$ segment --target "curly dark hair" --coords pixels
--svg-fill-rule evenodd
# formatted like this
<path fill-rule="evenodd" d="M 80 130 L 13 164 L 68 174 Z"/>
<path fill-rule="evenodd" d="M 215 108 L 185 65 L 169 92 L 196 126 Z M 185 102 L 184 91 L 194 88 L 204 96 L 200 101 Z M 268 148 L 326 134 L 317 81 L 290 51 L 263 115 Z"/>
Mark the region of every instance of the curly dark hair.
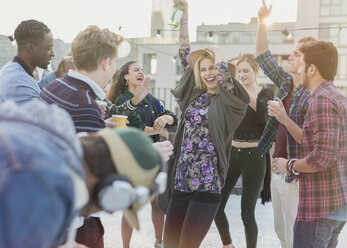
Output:
<path fill-rule="evenodd" d="M 111 85 L 108 89 L 106 94 L 106 98 L 112 102 L 113 103 L 114 103 L 118 96 L 119 96 L 124 93 L 124 92 L 127 88 L 125 77 L 123 76 L 129 73 L 129 69 L 132 64 L 137 63 L 136 61 L 130 61 L 126 63 L 115 73 L 115 74 L 112 79 L 112 81 Z"/>
<path fill-rule="evenodd" d="M 40 41 L 44 39 L 45 34 L 50 33 L 51 31 L 45 24 L 41 22 L 36 20 L 30 19 L 31 20 L 26 20 L 21 22 L 16 28 L 14 33 L 14 37 L 17 43 L 18 47 L 18 49 L 22 49 L 27 43 L 32 43 L 36 44 Z"/>

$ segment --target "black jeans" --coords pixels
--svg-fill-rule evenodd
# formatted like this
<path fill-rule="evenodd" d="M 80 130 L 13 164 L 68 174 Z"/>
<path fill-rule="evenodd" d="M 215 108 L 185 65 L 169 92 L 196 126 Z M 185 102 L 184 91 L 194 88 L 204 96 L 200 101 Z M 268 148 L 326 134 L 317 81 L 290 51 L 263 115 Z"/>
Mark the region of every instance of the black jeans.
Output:
<path fill-rule="evenodd" d="M 104 246 L 103 240 L 104 230 L 103 226 L 100 220 L 100 218 L 91 216 L 91 217 L 86 218 L 85 217 L 83 226 L 79 227 L 77 231 L 76 239 L 75 239 L 77 243 L 83 244 L 88 247 L 93 248 L 103 248 Z"/>
<path fill-rule="evenodd" d="M 257 241 L 258 230 L 254 215 L 255 207 L 264 179 L 266 167 L 266 157 L 256 148 L 239 148 L 232 147 L 231 161 L 225 184 L 222 190 L 222 200 L 215 219 L 215 222 L 221 237 L 224 246 L 232 242 L 229 229 L 229 224 L 224 210 L 230 194 L 236 183 L 240 175 L 242 175 L 242 186 L 241 209 L 242 220 L 245 228 L 245 232 L 247 248 L 251 248 L 256 247 Z"/>
<path fill-rule="evenodd" d="M 221 200 L 220 195 L 205 193 L 198 193 L 196 192 L 187 194 L 182 192 L 174 191 L 173 195 L 170 201 L 166 218 L 164 232 L 164 248 L 198 248 L 206 235 L 211 225 L 219 206 Z M 201 197 L 204 194 L 206 196 Z"/>

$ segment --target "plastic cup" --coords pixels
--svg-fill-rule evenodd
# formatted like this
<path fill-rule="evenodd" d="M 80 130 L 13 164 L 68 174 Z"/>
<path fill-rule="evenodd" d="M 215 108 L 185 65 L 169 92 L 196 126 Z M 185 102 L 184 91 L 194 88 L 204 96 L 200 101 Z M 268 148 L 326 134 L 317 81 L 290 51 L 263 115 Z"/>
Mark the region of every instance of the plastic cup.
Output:
<path fill-rule="evenodd" d="M 126 124 L 128 116 L 124 115 L 112 115 L 113 120 L 116 124 L 117 125 L 113 128 L 121 128 L 126 127 Z"/>
<path fill-rule="evenodd" d="M 280 103 L 278 101 L 274 100 L 270 100 L 269 102 L 268 100 L 268 103 L 272 103 L 278 106 L 279 107 L 280 107 Z M 268 114 L 270 116 L 274 116 L 269 113 Z"/>

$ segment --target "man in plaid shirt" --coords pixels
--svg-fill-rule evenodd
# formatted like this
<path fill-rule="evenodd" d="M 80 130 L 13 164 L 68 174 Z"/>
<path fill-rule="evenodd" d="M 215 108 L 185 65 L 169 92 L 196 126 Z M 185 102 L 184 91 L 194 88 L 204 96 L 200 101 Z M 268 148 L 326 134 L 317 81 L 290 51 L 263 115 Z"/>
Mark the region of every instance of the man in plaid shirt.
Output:
<path fill-rule="evenodd" d="M 309 89 L 311 93 L 311 97 L 304 122 L 302 139 L 303 159 L 292 158 L 288 160 L 281 159 L 273 166 L 276 173 L 288 172 L 292 174 L 300 175 L 300 189 L 298 213 L 294 228 L 294 247 L 336 247 L 339 234 L 347 220 L 347 111 L 347 98 L 334 86 L 333 81 L 337 71 L 338 55 L 336 47 L 331 42 L 315 41 L 300 48 L 303 53 L 302 64 L 299 70 L 303 86 Z"/>
<path fill-rule="evenodd" d="M 309 90 L 300 85 L 301 80 L 300 76 L 297 72 L 301 64 L 300 60 L 302 55 L 299 48 L 305 43 L 315 40 L 313 37 L 305 37 L 300 39 L 288 59 L 289 63 L 286 71 L 276 62 L 268 48 L 266 25 L 263 20 L 270 15 L 271 9 L 266 7 L 265 2 L 258 12 L 259 22 L 256 44 L 256 60 L 264 72 L 279 89 L 277 97 L 280 106 L 268 103 L 269 117 L 258 146 L 263 153 L 268 153 L 274 141 L 275 143 L 275 148 L 273 156 L 273 162 L 280 158 L 300 157 L 301 145 L 302 128 L 310 94 Z M 271 181 L 271 194 L 274 213 L 274 218 L 275 230 L 283 248 L 293 248 L 293 229 L 296 216 L 299 199 L 299 182 L 295 176 L 285 173 L 279 175 L 273 174 Z"/>

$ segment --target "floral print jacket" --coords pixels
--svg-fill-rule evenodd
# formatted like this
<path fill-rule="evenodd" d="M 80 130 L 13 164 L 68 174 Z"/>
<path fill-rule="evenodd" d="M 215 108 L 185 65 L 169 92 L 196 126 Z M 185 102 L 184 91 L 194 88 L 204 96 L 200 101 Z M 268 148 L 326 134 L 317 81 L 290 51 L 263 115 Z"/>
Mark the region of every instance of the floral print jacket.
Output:
<path fill-rule="evenodd" d="M 189 67 L 186 58 L 189 53 L 189 49 L 179 50 L 181 60 L 185 69 L 181 78 L 176 88 L 172 92 L 182 113 L 180 119 L 173 144 L 174 146 L 174 153 L 168 162 L 168 186 L 165 192 L 159 195 L 157 201 L 159 208 L 165 213 L 167 213 L 169 203 L 174 189 L 177 188 L 179 182 L 184 183 L 191 192 L 197 192 L 196 190 L 203 192 L 220 192 L 220 189 L 216 189 L 218 186 L 218 176 L 220 181 L 220 185 L 223 186 L 229 165 L 231 150 L 231 145 L 234 131 L 238 126 L 243 118 L 247 107 L 249 103 L 249 97 L 243 86 L 236 80 L 229 75 L 227 68 L 227 63 L 223 62 L 216 65 L 220 83 L 218 87 L 219 92 L 215 96 L 211 95 L 210 103 L 206 109 L 200 108 L 203 114 L 206 110 L 208 114 L 204 117 L 200 113 L 201 121 L 205 118 L 204 122 L 208 128 L 205 139 L 199 136 L 199 132 L 196 132 L 194 136 L 190 136 L 191 142 L 194 142 L 197 147 L 206 145 L 206 150 L 212 146 L 208 144 L 212 142 L 214 151 L 216 155 L 212 157 L 217 160 L 210 160 L 210 163 L 214 163 L 212 168 L 218 173 L 210 183 L 207 183 L 212 179 L 207 175 L 212 175 L 209 169 L 203 170 L 204 155 L 209 153 L 200 153 L 196 158 L 203 164 L 194 163 L 199 172 L 195 174 L 195 170 L 189 175 L 180 169 L 177 169 L 180 159 L 183 159 L 184 154 L 181 155 L 181 146 L 188 147 L 184 143 L 186 128 L 186 120 L 192 124 L 191 116 L 191 112 L 186 110 L 191 106 L 194 110 L 193 101 L 198 105 L 201 100 L 197 100 L 207 92 L 200 89 L 195 88 L 194 72 Z M 195 187 L 189 187 L 188 176 L 194 179 L 198 179 L 200 184 L 199 189 L 195 189 L 197 180 L 191 182 Z M 180 172 L 187 176 L 179 179 Z M 194 156 L 190 151 L 187 155 Z M 190 114 L 189 120 L 185 115 Z M 197 121 L 200 117 L 194 117 Z M 207 128 L 201 128 L 202 131 Z M 187 171 L 189 167 L 185 166 Z M 211 142 L 206 138 L 210 138 Z"/>
<path fill-rule="evenodd" d="M 184 114 L 184 126 L 183 139 L 176 169 L 175 178 L 174 189 L 184 192 L 195 192 L 193 191 L 214 193 L 221 194 L 221 182 L 217 167 L 217 155 L 209 132 L 208 121 L 208 109 L 210 104 L 216 98 L 217 94 L 212 94 L 204 93 L 197 98 L 189 105 Z M 224 88 L 233 93 L 234 89 L 231 77 L 228 71 L 228 67 L 227 63 L 223 62 L 216 65 L 219 81 Z M 180 56 L 181 62 L 184 67 L 188 66 L 186 56 L 189 55 L 189 49 L 180 49 Z"/>

